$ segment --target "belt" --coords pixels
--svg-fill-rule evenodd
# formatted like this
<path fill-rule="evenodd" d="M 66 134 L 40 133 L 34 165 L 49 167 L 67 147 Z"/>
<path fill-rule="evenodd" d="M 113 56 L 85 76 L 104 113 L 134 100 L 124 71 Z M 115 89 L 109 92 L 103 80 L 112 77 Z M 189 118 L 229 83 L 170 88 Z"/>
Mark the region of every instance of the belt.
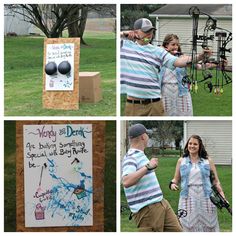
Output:
<path fill-rule="evenodd" d="M 160 98 L 153 98 L 155 99 L 151 99 L 137 100 L 128 99 L 126 100 L 128 103 L 139 104 L 147 104 L 156 102 L 160 101 Z"/>

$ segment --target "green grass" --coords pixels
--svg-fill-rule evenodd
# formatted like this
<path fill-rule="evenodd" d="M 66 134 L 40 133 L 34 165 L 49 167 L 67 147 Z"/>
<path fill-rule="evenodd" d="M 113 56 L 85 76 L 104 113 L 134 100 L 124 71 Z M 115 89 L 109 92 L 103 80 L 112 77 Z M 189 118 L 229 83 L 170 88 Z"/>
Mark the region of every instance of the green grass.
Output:
<path fill-rule="evenodd" d="M 222 95 L 216 95 L 212 92 L 213 93 L 209 93 L 209 91 L 206 91 L 204 87 L 204 82 L 200 83 L 198 83 L 198 89 L 197 93 L 191 93 L 192 97 L 193 109 L 193 115 L 196 116 L 232 116 L 232 84 L 225 85 L 224 87 L 224 91 Z M 126 98 L 126 95 L 121 95 L 121 110 L 120 112 L 123 117 L 124 114 L 124 110 Z M 201 78 L 202 75 L 200 71 L 198 73 L 198 78 Z"/>
<path fill-rule="evenodd" d="M 213 93 L 210 93 L 204 89 L 204 85 L 203 83 L 199 83 L 199 88 L 197 93 L 192 93 L 193 113 L 194 116 L 232 116 L 232 84 L 231 84 L 224 86 L 224 91 L 222 95 L 216 95 L 212 92 Z"/>
<path fill-rule="evenodd" d="M 173 177 L 175 170 L 175 166 L 178 159 L 177 157 L 168 157 L 164 158 L 159 158 L 159 166 L 156 172 L 159 181 L 165 198 L 169 201 L 171 205 L 176 213 L 178 206 L 179 192 L 174 192 L 169 190 L 168 186 L 170 181 Z M 219 176 L 225 195 L 231 206 L 232 207 L 232 166 L 217 166 L 217 172 Z M 221 210 L 223 211 L 218 210 L 218 217 L 220 226 L 220 230 L 226 232 L 232 232 L 232 218 L 229 214 L 226 209 Z M 128 210 L 121 213 L 121 232 L 133 232 L 138 231 L 133 221 L 129 221 L 129 212 Z M 127 205 L 123 191 L 123 187 L 121 185 L 121 202 L 123 205 Z"/>
<path fill-rule="evenodd" d="M 4 126 L 4 232 L 15 232 L 16 230 L 16 168 L 16 156 L 15 121 L 5 121 Z M 105 160 L 104 183 L 104 230 L 107 232 L 116 232 L 116 121 L 106 121 L 105 138 Z"/>
<path fill-rule="evenodd" d="M 34 38 L 30 37 L 6 37 L 4 44 L 4 88 L 5 116 L 60 116 L 64 115 L 71 116 L 115 116 L 116 112 L 116 53 L 115 34 L 111 33 L 103 33 L 105 34 L 89 32 L 85 38 L 87 46 L 81 45 L 80 56 L 80 71 L 100 71 L 102 84 L 101 84 L 103 100 L 93 104 L 80 103 L 80 109 L 76 111 L 72 111 L 44 109 L 42 107 L 42 83 L 43 61 L 43 37 Z"/>

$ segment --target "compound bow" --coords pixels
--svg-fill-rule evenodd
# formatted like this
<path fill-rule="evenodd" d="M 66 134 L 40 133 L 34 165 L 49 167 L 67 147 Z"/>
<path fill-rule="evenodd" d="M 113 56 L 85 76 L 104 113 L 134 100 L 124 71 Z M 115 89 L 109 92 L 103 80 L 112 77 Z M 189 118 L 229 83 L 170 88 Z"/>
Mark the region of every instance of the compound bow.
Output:
<path fill-rule="evenodd" d="M 204 88 L 210 92 L 214 89 L 214 94 L 223 94 L 223 86 L 232 82 L 231 78 L 226 72 L 225 63 L 227 59 L 226 56 L 226 52 L 231 52 L 232 49 L 226 48 L 228 43 L 232 40 L 232 33 L 225 29 L 217 27 L 217 21 L 215 18 L 204 12 L 200 11 L 198 7 L 194 6 L 189 9 L 189 15 L 192 16 L 193 21 L 192 40 L 192 47 L 190 69 L 190 73 L 183 78 L 183 85 L 187 84 L 192 92 L 197 92 L 198 88 L 198 83 L 205 81 Z M 198 68 L 197 59 L 197 47 L 200 43 L 201 47 L 205 50 L 209 50 L 209 40 L 212 41 L 214 40 L 215 36 L 218 37 L 217 57 L 216 61 L 212 60 L 206 55 L 204 55 L 202 61 L 201 65 L 202 71 L 202 79 L 198 80 L 197 77 L 197 66 Z M 198 23 L 200 15 L 204 15 L 208 17 L 204 28 L 204 32 L 202 35 L 198 35 Z M 215 83 L 213 83 L 214 76 L 209 69 L 209 64 L 214 64 L 216 69 L 215 76 Z M 216 28 L 224 32 L 217 32 L 216 35 L 208 33 L 216 30 Z M 221 71 L 222 76 L 220 85 L 219 71 Z"/>

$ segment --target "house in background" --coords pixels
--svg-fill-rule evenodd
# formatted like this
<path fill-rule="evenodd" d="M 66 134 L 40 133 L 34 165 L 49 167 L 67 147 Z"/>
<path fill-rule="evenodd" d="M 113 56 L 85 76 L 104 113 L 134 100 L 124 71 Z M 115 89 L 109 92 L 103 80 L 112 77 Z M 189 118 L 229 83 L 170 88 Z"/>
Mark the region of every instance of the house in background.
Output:
<path fill-rule="evenodd" d="M 156 18 L 156 32 L 154 44 L 161 45 L 166 34 L 175 34 L 179 37 L 183 53 L 190 54 L 192 47 L 192 35 L 193 23 L 192 18 L 189 14 L 189 9 L 193 6 L 199 7 L 200 11 L 204 12 L 217 19 L 217 27 L 225 29 L 232 32 L 232 4 L 225 5 L 221 4 L 168 4 L 155 11 L 148 16 Z M 206 15 L 199 15 L 198 31 L 198 35 L 203 35 L 205 25 L 208 18 Z M 214 31 L 210 31 L 208 35 L 214 35 L 213 52 L 216 52 L 217 48 L 217 38 L 214 34 L 223 30 L 217 29 Z M 232 54 L 228 52 L 228 65 L 231 66 L 232 64 Z M 200 52 L 203 50 L 199 44 L 197 51 Z M 232 42 L 228 44 L 227 48 L 232 48 Z M 213 45 L 212 44 L 209 40 L 209 45 Z"/>
<path fill-rule="evenodd" d="M 24 21 L 24 17 L 22 15 L 11 13 L 13 12 L 6 7 L 4 7 L 4 35 L 8 35 L 9 34 L 14 33 L 17 35 L 29 35 L 36 32 L 36 27 L 31 24 L 28 22 Z"/>
<path fill-rule="evenodd" d="M 224 120 L 190 120 L 188 121 L 183 121 L 184 123 L 183 129 L 184 137 L 183 142 L 180 146 L 184 147 L 188 139 L 191 135 L 196 134 L 201 137 L 209 155 L 214 161 L 215 164 L 224 165 L 232 165 L 232 121 Z M 121 160 L 122 160 L 128 148 L 128 143 L 127 130 L 129 125 L 128 121 L 120 121 L 120 150 Z"/>
<path fill-rule="evenodd" d="M 195 134 L 199 135 L 202 139 L 205 147 L 209 155 L 214 161 L 215 164 L 228 165 L 232 165 L 232 121 L 212 120 L 195 120 L 193 121 L 184 121 L 184 143 L 186 143 L 188 138 L 192 135 Z"/>

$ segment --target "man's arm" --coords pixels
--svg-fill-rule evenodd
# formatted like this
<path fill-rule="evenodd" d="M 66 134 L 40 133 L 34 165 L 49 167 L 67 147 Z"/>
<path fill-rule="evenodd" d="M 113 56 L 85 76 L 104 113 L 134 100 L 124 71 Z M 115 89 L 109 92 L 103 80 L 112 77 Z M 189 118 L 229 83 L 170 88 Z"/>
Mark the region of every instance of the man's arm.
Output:
<path fill-rule="evenodd" d="M 189 65 L 191 62 L 192 64 L 191 60 L 191 56 L 183 55 L 181 57 L 177 58 L 177 59 L 174 64 L 175 67 L 185 67 Z M 201 54 L 197 57 L 196 62 L 192 62 L 195 63 L 201 60 L 202 58 L 202 54 Z"/>
<path fill-rule="evenodd" d="M 191 56 L 183 55 L 181 57 L 177 58 L 177 59 L 174 64 L 175 67 L 185 67 L 192 63 L 198 63 L 197 62 L 202 60 L 206 54 L 206 56 L 210 56 L 212 53 L 212 51 L 210 50 L 203 50 L 203 52 L 197 56 L 197 58 L 192 62 L 192 60 Z"/>
<path fill-rule="evenodd" d="M 123 184 L 124 187 L 126 188 L 130 187 L 134 185 L 148 172 L 148 168 L 145 166 L 143 166 L 143 167 L 136 171 L 137 172 L 131 173 L 129 174 L 124 176 L 122 180 Z M 149 166 L 154 169 L 155 168 L 157 167 L 158 163 L 158 159 L 156 158 L 152 158 L 149 163 Z"/>
<path fill-rule="evenodd" d="M 122 38 L 126 38 L 133 41 L 134 40 L 139 38 L 139 37 L 136 31 L 124 31 L 120 32 L 120 37 Z"/>
<path fill-rule="evenodd" d="M 143 166 L 142 168 L 135 172 L 127 175 L 123 177 L 122 182 L 123 182 L 123 186 L 126 188 L 130 187 L 134 185 L 147 173 L 148 169 L 147 170 L 146 166 Z"/>

